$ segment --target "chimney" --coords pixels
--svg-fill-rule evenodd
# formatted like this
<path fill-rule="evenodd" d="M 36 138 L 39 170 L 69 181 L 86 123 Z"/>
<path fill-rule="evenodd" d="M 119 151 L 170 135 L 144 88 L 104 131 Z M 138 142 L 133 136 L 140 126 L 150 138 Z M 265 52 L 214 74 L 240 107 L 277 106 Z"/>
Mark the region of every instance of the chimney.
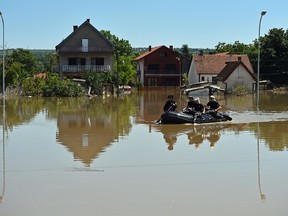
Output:
<path fill-rule="evenodd" d="M 173 50 L 173 45 L 171 45 L 169 46 L 170 50 Z"/>
<path fill-rule="evenodd" d="M 87 22 L 90 23 L 90 19 L 87 19 Z"/>
<path fill-rule="evenodd" d="M 241 60 L 241 56 L 238 56 L 238 62 L 242 61 Z"/>
<path fill-rule="evenodd" d="M 151 49 L 151 44 L 148 49 L 150 53 Z"/>
<path fill-rule="evenodd" d="M 75 25 L 73 27 L 73 31 L 75 31 L 78 27 L 79 26 Z"/>

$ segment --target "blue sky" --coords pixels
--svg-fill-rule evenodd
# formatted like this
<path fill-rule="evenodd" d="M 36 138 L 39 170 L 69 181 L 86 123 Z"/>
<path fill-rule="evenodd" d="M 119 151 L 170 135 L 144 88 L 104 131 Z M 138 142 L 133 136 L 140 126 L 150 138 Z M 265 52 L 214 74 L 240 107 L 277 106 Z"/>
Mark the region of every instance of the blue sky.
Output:
<path fill-rule="evenodd" d="M 237 1 L 225 0 L 210 0 L 206 1 L 184 0 L 173 1 L 169 0 L 144 0 L 140 1 L 134 0 L 87 0 L 81 1 L 75 0 L 1 0 L 0 7 L 5 23 L 5 48 L 44 49 L 52 49 L 71 33 L 74 25 L 81 25 L 88 17 L 92 25 L 99 30 L 108 30 L 118 37 L 129 41 L 132 47 L 143 47 L 165 45 L 172 45 L 179 48 L 185 43 L 191 48 L 215 48 L 218 42 L 233 43 L 237 41 L 248 44 L 258 37 L 258 28 L 261 11 L 266 10 L 267 14 L 263 17 L 261 27 L 261 35 L 267 34 L 269 29 L 276 28 L 288 29 L 288 0 L 241 0 Z M 3 42 L 2 36 L 3 29 L 0 21 L 1 46 Z"/>

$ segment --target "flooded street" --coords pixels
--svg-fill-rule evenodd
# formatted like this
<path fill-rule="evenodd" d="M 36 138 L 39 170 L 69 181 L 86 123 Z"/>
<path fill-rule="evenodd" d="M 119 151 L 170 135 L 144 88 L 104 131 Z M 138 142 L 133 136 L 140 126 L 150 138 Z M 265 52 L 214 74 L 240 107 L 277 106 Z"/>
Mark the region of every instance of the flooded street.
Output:
<path fill-rule="evenodd" d="M 223 109 L 234 119 L 230 122 L 198 125 L 167 125 L 155 124 L 161 115 L 163 106 L 169 94 L 173 94 L 178 104 L 178 112 L 187 105 L 187 97 L 179 95 L 179 88 L 138 92 L 119 97 L 71 98 L 52 99 L 48 98 L 19 98 L 6 100 L 5 116 L 1 106 L 2 141 L 0 159 L 0 216 L 133 216 L 188 216 L 192 215 L 235 216 L 251 215 L 272 216 L 287 216 L 286 204 L 288 173 L 288 108 L 287 94 L 260 93 L 259 111 L 256 111 L 256 98 L 252 95 L 239 97 L 235 96 L 216 96 Z M 201 100 L 205 105 L 208 101 L 208 97 L 202 96 Z"/>

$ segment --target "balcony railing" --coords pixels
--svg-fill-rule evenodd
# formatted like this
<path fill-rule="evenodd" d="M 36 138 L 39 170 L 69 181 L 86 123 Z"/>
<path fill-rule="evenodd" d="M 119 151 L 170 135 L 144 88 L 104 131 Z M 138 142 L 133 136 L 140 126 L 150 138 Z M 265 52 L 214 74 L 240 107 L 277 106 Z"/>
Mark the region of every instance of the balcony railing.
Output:
<path fill-rule="evenodd" d="M 110 72 L 112 70 L 110 65 L 62 65 L 61 70 L 63 72 Z"/>
<path fill-rule="evenodd" d="M 174 75 L 179 75 L 180 72 L 176 70 L 146 70 L 144 71 L 145 75 L 171 75 L 169 76 Z"/>

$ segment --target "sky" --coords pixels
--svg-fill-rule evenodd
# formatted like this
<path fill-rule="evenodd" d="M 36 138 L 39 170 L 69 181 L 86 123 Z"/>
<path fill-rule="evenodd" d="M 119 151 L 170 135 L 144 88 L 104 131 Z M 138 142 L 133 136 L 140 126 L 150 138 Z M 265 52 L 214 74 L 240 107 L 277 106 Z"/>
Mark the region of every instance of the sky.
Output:
<path fill-rule="evenodd" d="M 179 48 L 185 43 L 190 48 L 208 48 L 213 49 L 219 42 L 232 43 L 236 41 L 246 44 L 251 44 L 258 37 L 258 33 L 261 11 L 266 10 L 267 14 L 262 17 L 260 36 L 267 35 L 270 29 L 279 28 L 288 29 L 288 0 L 282 0 L 208 0 L 204 1 L 194 0 L 126 0 L 56 0 L 0 0 L 0 8 L 4 22 L 4 43 L 6 49 L 18 48 L 29 49 L 53 49 L 73 31 L 73 25 L 80 25 L 88 19 L 97 30 L 108 30 L 114 35 L 122 39 L 128 40 L 133 48 L 164 45 Z M 1 48 L 3 43 L 3 26 L 0 21 L 0 32 Z"/>

